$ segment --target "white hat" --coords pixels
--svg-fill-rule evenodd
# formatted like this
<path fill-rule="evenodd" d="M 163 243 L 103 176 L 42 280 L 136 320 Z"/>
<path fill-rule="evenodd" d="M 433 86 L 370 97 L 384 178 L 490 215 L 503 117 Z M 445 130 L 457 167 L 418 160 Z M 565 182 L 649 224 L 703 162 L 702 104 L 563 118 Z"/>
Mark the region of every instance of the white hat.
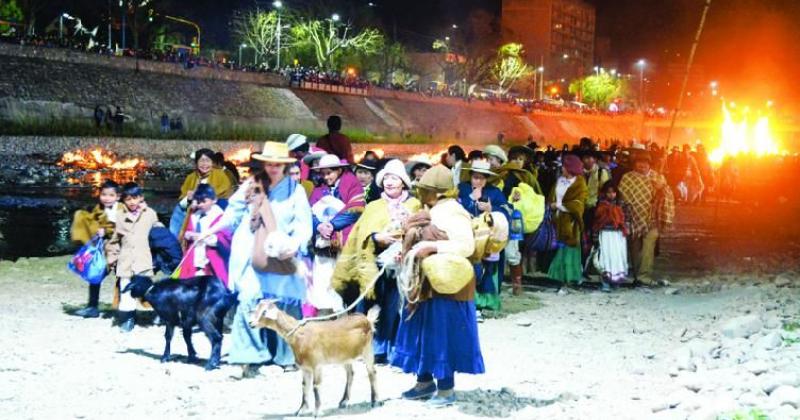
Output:
<path fill-rule="evenodd" d="M 299 134 L 292 134 L 287 137 L 286 144 L 289 150 L 292 151 L 302 146 L 307 143 L 307 137 L 303 135 Z"/>
<path fill-rule="evenodd" d="M 376 180 L 376 184 L 381 187 L 385 175 L 392 175 L 396 176 L 401 179 L 404 184 L 409 188 L 411 188 L 411 181 L 407 173 L 403 164 L 399 159 L 393 159 L 388 161 L 382 170 L 377 173 Z"/>
<path fill-rule="evenodd" d="M 326 154 L 320 158 L 318 165 L 311 169 L 315 170 L 324 169 L 331 169 L 335 168 L 346 167 L 350 165 L 346 161 L 342 161 L 339 157 L 333 154 Z"/>
<path fill-rule="evenodd" d="M 484 174 L 490 176 L 496 176 L 497 174 L 491 171 L 491 165 L 487 160 L 479 159 L 473 161 L 470 167 L 462 168 L 462 171 L 467 171 L 479 173 Z"/>

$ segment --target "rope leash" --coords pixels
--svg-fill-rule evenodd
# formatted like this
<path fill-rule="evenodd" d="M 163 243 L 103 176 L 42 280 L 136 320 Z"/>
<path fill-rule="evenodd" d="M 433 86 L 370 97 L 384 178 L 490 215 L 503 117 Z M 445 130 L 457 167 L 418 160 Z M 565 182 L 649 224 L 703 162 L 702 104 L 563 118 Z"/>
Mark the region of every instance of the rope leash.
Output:
<path fill-rule="evenodd" d="M 200 241 L 199 240 L 193 242 L 186 250 L 182 258 L 177 266 L 169 276 L 170 279 L 178 279 L 180 270 L 190 253 L 194 248 Z"/>
<path fill-rule="evenodd" d="M 365 289 L 356 300 L 347 307 L 330 315 L 307 318 L 301 319 L 296 327 L 295 327 L 286 334 L 287 338 L 291 336 L 300 328 L 309 322 L 322 321 L 332 319 L 349 312 L 362 301 L 384 273 L 387 266 L 383 266 Z"/>

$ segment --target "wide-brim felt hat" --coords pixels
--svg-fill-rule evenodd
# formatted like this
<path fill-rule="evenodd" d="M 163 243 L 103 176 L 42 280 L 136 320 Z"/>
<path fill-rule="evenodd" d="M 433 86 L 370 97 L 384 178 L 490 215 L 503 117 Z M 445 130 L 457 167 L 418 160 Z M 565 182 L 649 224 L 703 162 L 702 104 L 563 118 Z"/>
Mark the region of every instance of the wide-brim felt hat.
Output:
<path fill-rule="evenodd" d="M 268 141 L 264 143 L 264 147 L 260 153 L 255 153 L 251 155 L 251 159 L 252 159 L 264 162 L 275 163 L 282 163 L 287 164 L 296 162 L 296 159 L 289 156 L 289 150 L 286 143 L 280 142 Z"/>
<path fill-rule="evenodd" d="M 473 172 L 483 174 L 489 176 L 496 176 L 497 174 L 491 170 L 491 166 L 488 161 L 484 160 L 476 160 L 468 167 L 462 168 L 462 171 L 468 171 L 471 173 Z"/>
<path fill-rule="evenodd" d="M 379 162 L 376 160 L 371 159 L 367 159 L 360 162 L 355 165 L 356 169 L 357 168 L 365 169 L 369 171 L 374 172 L 377 170 L 379 166 Z"/>
<path fill-rule="evenodd" d="M 327 154 L 322 156 L 316 166 L 312 168 L 313 170 L 328 169 L 333 169 L 337 168 L 348 167 L 349 163 L 341 159 L 337 156 L 333 154 Z"/>
<path fill-rule="evenodd" d="M 307 154 L 301 159 L 305 164 L 309 165 L 315 160 L 319 159 L 329 153 L 315 146 L 311 146 L 308 154 Z"/>

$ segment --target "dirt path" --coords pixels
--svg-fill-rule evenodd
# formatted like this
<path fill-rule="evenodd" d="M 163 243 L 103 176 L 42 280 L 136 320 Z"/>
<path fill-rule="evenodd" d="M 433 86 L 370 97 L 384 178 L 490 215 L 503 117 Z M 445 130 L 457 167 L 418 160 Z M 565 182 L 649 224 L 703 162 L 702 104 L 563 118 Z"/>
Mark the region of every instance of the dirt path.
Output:
<path fill-rule="evenodd" d="M 487 374 L 479 376 L 457 375 L 460 404 L 434 414 L 419 404 L 396 399 L 414 380 L 387 367 L 379 367 L 379 393 L 385 403 L 379 408 L 368 410 L 368 383 L 363 366 L 357 366 L 352 397 L 353 406 L 344 411 L 335 408 L 344 385 L 343 369 L 326 368 L 321 393 L 328 418 L 424 418 L 434 415 L 450 418 L 497 417 L 530 418 L 615 418 L 619 419 L 682 418 L 713 409 L 720 400 L 730 402 L 718 411 L 730 412 L 748 407 L 748 403 L 767 411 L 781 409 L 780 416 L 799 414 L 791 405 L 782 405 L 759 389 L 769 375 L 794 374 L 784 382 L 793 387 L 800 384 L 800 345 L 786 345 L 774 350 L 755 350 L 760 339 L 796 317 L 798 288 L 777 288 L 769 281 L 754 287 L 755 278 L 740 282 L 696 284 L 656 290 L 637 289 L 611 294 L 576 292 L 561 297 L 550 291 L 532 292 L 528 297 L 541 299 L 541 309 L 488 320 L 479 327 Z M 208 418 L 228 415 L 238 418 L 280 418 L 294 412 L 300 401 L 300 373 L 283 374 L 277 367 L 262 368 L 262 374 L 253 380 L 238 380 L 239 368 L 227 365 L 211 373 L 179 361 L 161 365 L 158 360 L 163 348 L 162 327 L 138 327 L 129 335 L 110 327 L 110 319 L 85 320 L 67 314 L 64 307 L 85 302 L 86 287 L 64 269 L 65 258 L 0 262 L 0 343 L 0 412 L 13 418 Z M 764 327 L 749 339 L 728 340 L 719 333 L 724 321 L 751 312 L 764 319 Z M 736 360 L 724 356 L 742 350 L 748 362 L 758 359 L 769 366 L 758 377 Z M 680 354 L 690 344 L 700 348 L 705 341 L 717 342 L 715 358 L 698 352 L 687 361 Z M 719 379 L 722 384 L 687 392 L 686 383 L 697 376 L 709 384 Z M 203 335 L 194 335 L 201 358 L 208 355 L 208 345 Z M 173 354 L 185 355 L 185 345 L 177 336 L 173 341 Z M 109 287 L 104 287 L 101 301 L 109 301 Z M 696 372 L 678 367 L 689 362 Z"/>

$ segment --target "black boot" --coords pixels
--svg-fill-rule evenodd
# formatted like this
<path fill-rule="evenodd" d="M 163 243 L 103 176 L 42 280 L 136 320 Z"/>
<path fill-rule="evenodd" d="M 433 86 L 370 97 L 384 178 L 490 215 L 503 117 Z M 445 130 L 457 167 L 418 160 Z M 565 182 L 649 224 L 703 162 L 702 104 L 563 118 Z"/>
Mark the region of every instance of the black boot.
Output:
<path fill-rule="evenodd" d="M 78 316 L 85 318 L 95 318 L 99 317 L 100 314 L 98 308 L 95 306 L 86 306 L 86 307 L 75 312 L 75 315 Z"/>
<path fill-rule="evenodd" d="M 124 312 L 120 311 L 119 314 L 119 326 L 121 331 L 126 333 L 132 331 L 135 325 L 135 311 L 130 311 Z"/>

